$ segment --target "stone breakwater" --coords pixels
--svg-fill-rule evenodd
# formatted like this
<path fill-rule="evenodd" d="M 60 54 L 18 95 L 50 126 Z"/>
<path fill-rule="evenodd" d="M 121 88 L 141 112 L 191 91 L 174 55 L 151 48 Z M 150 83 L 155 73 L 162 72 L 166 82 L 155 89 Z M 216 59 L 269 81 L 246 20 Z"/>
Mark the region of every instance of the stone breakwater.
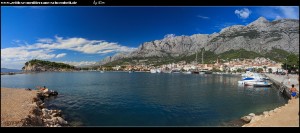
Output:
<path fill-rule="evenodd" d="M 24 127 L 32 126 L 55 127 L 67 126 L 69 125 L 67 121 L 65 121 L 62 117 L 62 111 L 60 110 L 50 110 L 46 108 L 44 103 L 42 99 L 46 98 L 45 97 L 43 93 L 36 90 L 32 90 L 30 91 L 23 89 L 1 88 L 1 126 L 6 127 L 19 127 L 26 126 Z"/>
<path fill-rule="evenodd" d="M 242 125 L 244 126 L 242 127 L 278 127 L 276 126 L 285 127 L 299 127 L 299 98 L 289 100 L 288 103 L 281 107 L 279 107 L 273 110 L 268 111 L 264 111 L 263 114 L 257 115 L 253 114 L 255 113 L 251 113 L 248 115 L 240 118 L 249 124 Z M 286 95 L 286 96 L 290 97 L 289 88 L 291 88 L 291 84 L 294 84 L 297 90 L 299 90 L 299 83 L 297 79 L 299 75 L 292 75 L 286 76 L 270 74 L 266 74 L 273 82 L 279 89 L 279 91 Z M 280 90 L 282 88 L 284 90 Z"/>

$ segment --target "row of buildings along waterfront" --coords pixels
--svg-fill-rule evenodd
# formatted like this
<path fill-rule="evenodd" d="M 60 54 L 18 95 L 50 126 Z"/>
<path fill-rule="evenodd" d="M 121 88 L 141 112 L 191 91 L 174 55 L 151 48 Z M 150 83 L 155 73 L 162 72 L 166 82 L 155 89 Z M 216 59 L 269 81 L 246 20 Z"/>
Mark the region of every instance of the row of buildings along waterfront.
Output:
<path fill-rule="evenodd" d="M 117 71 L 123 70 L 121 71 L 132 71 L 130 70 L 139 71 L 150 71 L 151 69 L 172 70 L 190 71 L 191 70 L 204 70 L 202 69 L 214 71 L 231 72 L 235 72 L 241 70 L 243 71 L 247 69 L 262 69 L 263 72 L 270 72 L 282 71 L 282 63 L 278 63 L 267 58 L 259 57 L 258 57 L 254 59 L 234 59 L 230 61 L 222 63 L 220 63 L 218 59 L 214 64 L 198 64 L 194 62 L 192 63 L 186 63 L 185 61 L 181 61 L 176 63 L 165 64 L 158 66 L 141 64 L 135 65 L 117 65 L 111 68 L 114 70 Z"/>

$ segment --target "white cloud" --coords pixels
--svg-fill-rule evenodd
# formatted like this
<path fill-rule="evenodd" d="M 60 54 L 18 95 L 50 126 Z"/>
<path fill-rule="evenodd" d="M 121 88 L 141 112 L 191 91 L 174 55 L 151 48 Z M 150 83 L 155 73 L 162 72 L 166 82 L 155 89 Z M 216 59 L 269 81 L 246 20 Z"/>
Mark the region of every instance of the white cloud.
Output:
<path fill-rule="evenodd" d="M 196 17 L 203 19 L 211 19 L 208 17 L 199 15 Z"/>
<path fill-rule="evenodd" d="M 38 39 L 37 42 L 46 43 L 52 43 L 54 41 L 52 39 L 48 38 L 40 38 L 42 39 Z"/>
<path fill-rule="evenodd" d="M 80 66 L 84 66 L 93 65 L 97 63 L 98 62 L 92 61 L 82 61 L 78 62 L 72 61 L 62 61 L 62 63 L 69 64 L 69 65 L 78 66 L 79 67 Z"/>
<path fill-rule="evenodd" d="M 273 19 L 275 20 L 284 18 L 293 19 L 299 19 L 299 7 L 295 6 L 273 6 L 271 7 L 264 7 L 258 8 L 256 12 L 257 12 L 258 15 L 265 17 L 269 19 Z"/>
<path fill-rule="evenodd" d="M 276 20 L 282 19 L 282 17 L 277 15 L 275 19 Z"/>
<path fill-rule="evenodd" d="M 1 68 L 5 68 L 16 69 L 21 70 L 21 69 L 24 65 L 26 61 L 12 61 L 6 62 L 8 61 L 1 60 Z"/>
<path fill-rule="evenodd" d="M 130 52 L 136 49 L 137 48 L 122 46 L 116 43 L 112 42 L 108 42 L 100 40 L 89 40 L 82 38 L 71 38 L 65 39 L 62 37 L 55 36 L 56 39 L 57 40 L 50 43 L 37 43 L 33 45 L 33 46 L 37 48 L 48 49 L 62 49 L 76 51 L 88 54 L 102 54 L 116 52 Z M 41 40 L 43 39 L 38 39 Z"/>
<path fill-rule="evenodd" d="M 42 49 L 32 50 L 26 49 L 23 47 L 16 47 L 12 48 L 7 48 L 1 49 L 1 60 L 8 61 L 21 61 L 33 59 L 50 59 L 56 57 L 56 54 L 50 53 L 54 51 L 52 50 Z"/>
<path fill-rule="evenodd" d="M 250 16 L 251 12 L 248 8 L 246 8 L 239 10 L 235 10 L 235 12 L 234 12 L 239 18 L 246 19 Z"/>
<path fill-rule="evenodd" d="M 14 43 L 20 43 L 22 41 L 18 40 L 13 40 Z"/>
<path fill-rule="evenodd" d="M 281 10 L 282 14 L 283 14 L 284 18 L 288 18 L 299 19 L 299 7 L 294 7 L 282 6 L 278 8 L 280 9 L 278 10 Z"/>
<path fill-rule="evenodd" d="M 173 38 L 177 35 L 173 34 L 167 34 L 163 37 L 166 38 Z"/>
<path fill-rule="evenodd" d="M 136 49 L 136 48 L 124 46 L 118 44 L 113 42 L 108 42 L 101 40 L 90 40 L 82 38 L 68 38 L 64 39 L 63 37 L 55 36 L 55 39 L 43 38 L 37 40 L 37 43 L 32 44 L 28 44 L 26 43 L 18 47 L 14 47 L 6 48 L 1 49 L 1 67 L 4 66 L 8 66 L 9 64 L 14 65 L 10 62 L 14 62 L 14 64 L 17 64 L 17 62 L 23 63 L 29 60 L 34 59 L 42 59 L 44 60 L 63 57 L 67 55 L 66 53 L 61 53 L 55 54 L 54 52 L 57 50 L 68 50 L 75 51 L 87 54 L 108 54 L 106 53 L 130 52 Z M 18 66 L 21 66 L 25 64 L 22 64 Z"/>
<path fill-rule="evenodd" d="M 23 67 L 25 62 L 32 59 L 43 59 L 45 60 L 53 58 L 57 56 L 56 54 L 50 53 L 54 51 L 53 50 L 41 49 L 36 50 L 32 50 L 24 49 L 24 47 L 17 47 L 13 48 L 7 48 L 1 49 L 1 68 L 3 67 L 7 68 L 20 69 Z"/>
<path fill-rule="evenodd" d="M 60 53 L 62 54 L 57 54 L 55 58 L 60 58 L 65 56 L 67 54 L 65 53 Z"/>

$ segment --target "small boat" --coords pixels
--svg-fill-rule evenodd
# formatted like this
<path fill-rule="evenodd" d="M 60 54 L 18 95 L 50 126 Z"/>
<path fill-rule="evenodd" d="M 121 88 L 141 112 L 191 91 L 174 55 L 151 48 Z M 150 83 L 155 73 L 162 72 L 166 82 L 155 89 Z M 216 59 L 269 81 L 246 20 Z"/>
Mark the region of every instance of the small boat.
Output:
<path fill-rule="evenodd" d="M 156 73 L 161 73 L 161 69 L 156 69 Z"/>
<path fill-rule="evenodd" d="M 270 87 L 272 84 L 273 83 L 263 82 L 257 82 L 252 85 L 255 87 Z"/>
<path fill-rule="evenodd" d="M 199 74 L 199 71 L 194 70 L 190 72 L 193 74 Z"/>
<path fill-rule="evenodd" d="M 171 73 L 180 73 L 180 70 L 172 70 Z"/>
<path fill-rule="evenodd" d="M 150 73 L 156 73 L 157 72 L 156 69 L 150 69 Z"/>
<path fill-rule="evenodd" d="M 212 74 L 214 72 L 210 71 L 206 71 L 203 73 L 208 74 Z"/>
<path fill-rule="evenodd" d="M 199 74 L 205 74 L 205 72 L 204 71 L 200 71 Z"/>
<path fill-rule="evenodd" d="M 182 73 L 186 74 L 192 74 L 192 72 L 190 71 L 187 71 Z"/>

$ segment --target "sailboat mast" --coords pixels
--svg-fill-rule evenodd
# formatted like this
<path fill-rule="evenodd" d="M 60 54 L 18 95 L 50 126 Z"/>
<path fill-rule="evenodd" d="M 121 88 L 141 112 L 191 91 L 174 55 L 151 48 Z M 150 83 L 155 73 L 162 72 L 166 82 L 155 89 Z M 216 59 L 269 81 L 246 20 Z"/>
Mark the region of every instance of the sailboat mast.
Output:
<path fill-rule="evenodd" d="M 196 64 L 198 64 L 197 57 L 198 51 L 196 51 Z"/>
<path fill-rule="evenodd" d="M 203 49 L 202 51 L 202 65 L 203 63 Z"/>
<path fill-rule="evenodd" d="M 203 49 L 201 50 L 202 52 L 202 65 L 203 63 Z"/>

